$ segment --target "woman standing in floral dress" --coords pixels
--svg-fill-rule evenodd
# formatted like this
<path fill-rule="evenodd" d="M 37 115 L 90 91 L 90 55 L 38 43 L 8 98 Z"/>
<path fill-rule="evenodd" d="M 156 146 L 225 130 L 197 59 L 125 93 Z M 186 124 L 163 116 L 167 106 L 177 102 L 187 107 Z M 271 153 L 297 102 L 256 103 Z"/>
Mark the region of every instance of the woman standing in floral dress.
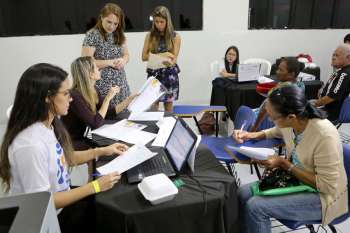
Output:
<path fill-rule="evenodd" d="M 112 99 L 111 104 L 114 106 L 120 103 L 130 95 L 130 89 L 126 79 L 126 76 L 124 68 L 129 59 L 129 54 L 124 33 L 125 24 L 124 19 L 124 14 L 121 8 L 117 5 L 113 3 L 107 3 L 101 10 L 95 26 L 87 32 L 83 43 L 82 52 L 82 56 L 90 56 L 95 58 L 95 62 L 101 73 L 101 80 L 96 81 L 96 86 L 102 97 L 105 97 L 112 86 L 120 86 L 120 93 Z"/>

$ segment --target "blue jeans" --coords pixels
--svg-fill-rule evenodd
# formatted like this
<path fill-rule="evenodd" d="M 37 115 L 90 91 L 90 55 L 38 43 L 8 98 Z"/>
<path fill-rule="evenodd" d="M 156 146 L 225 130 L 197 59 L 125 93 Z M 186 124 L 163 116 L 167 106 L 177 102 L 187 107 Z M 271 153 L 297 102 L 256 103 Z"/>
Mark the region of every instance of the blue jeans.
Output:
<path fill-rule="evenodd" d="M 252 183 L 241 186 L 238 190 L 238 194 L 240 209 L 240 221 L 245 232 L 254 233 L 271 233 L 271 223 L 270 218 L 272 218 L 298 221 L 313 220 L 319 220 L 322 218 L 321 203 L 319 193 L 309 193 L 305 192 L 278 196 L 253 196 L 251 189 Z"/>

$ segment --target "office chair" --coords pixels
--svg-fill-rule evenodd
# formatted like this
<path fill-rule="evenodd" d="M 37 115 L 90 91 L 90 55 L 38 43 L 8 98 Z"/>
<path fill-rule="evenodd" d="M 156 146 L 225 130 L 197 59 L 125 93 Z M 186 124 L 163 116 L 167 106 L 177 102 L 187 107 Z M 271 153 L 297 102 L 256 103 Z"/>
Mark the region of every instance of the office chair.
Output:
<path fill-rule="evenodd" d="M 349 217 L 350 217 L 350 194 L 349 190 L 350 184 L 350 145 L 344 144 L 343 145 L 344 166 L 345 168 L 348 181 L 348 212 L 341 216 L 333 220 L 328 226 L 331 229 L 332 233 L 336 233 L 337 232 L 334 226 L 336 224 L 338 224 L 344 221 Z M 301 226 L 306 225 L 306 226 L 310 231 L 310 233 L 314 233 L 316 232 L 314 229 L 313 224 L 321 224 L 321 220 L 311 221 L 293 221 L 289 220 L 277 219 L 279 221 L 284 225 L 291 229 L 295 230 Z"/>
<path fill-rule="evenodd" d="M 243 61 L 243 64 L 261 64 L 260 75 L 270 75 L 271 69 L 271 62 L 265 59 L 259 58 L 251 58 Z"/>
<path fill-rule="evenodd" d="M 345 98 L 341 108 L 339 116 L 337 122 L 337 129 L 344 123 L 350 123 L 350 96 L 349 96 Z"/>

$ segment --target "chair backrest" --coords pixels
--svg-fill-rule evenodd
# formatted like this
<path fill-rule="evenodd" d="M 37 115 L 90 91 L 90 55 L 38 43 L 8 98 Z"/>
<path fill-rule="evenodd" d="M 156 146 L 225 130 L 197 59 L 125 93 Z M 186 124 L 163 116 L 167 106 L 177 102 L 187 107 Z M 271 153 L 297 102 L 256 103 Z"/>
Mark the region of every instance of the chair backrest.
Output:
<path fill-rule="evenodd" d="M 251 59 L 247 59 L 242 63 L 245 64 L 261 64 L 260 75 L 270 75 L 271 67 L 271 62 L 265 59 L 259 58 L 249 58 Z"/>
<path fill-rule="evenodd" d="M 260 124 L 257 129 L 257 131 L 260 131 L 265 129 L 269 129 L 275 126 L 274 124 L 269 117 L 267 113 L 264 118 Z"/>
<path fill-rule="evenodd" d="M 211 79 L 215 78 L 219 76 L 219 62 L 220 61 L 216 60 L 210 63 L 210 67 Z"/>
<path fill-rule="evenodd" d="M 346 173 L 347 177 L 348 187 L 348 198 L 349 212 L 350 210 L 350 145 L 348 144 L 343 144 L 343 160 Z"/>
<path fill-rule="evenodd" d="M 350 123 L 350 96 L 348 96 L 344 101 L 341 108 L 338 120 L 338 123 Z"/>
<path fill-rule="evenodd" d="M 234 128 L 237 129 L 241 129 L 242 125 L 244 124 L 243 130 L 247 130 L 251 128 L 255 121 L 255 114 L 251 108 L 243 105 L 241 106 L 240 106 L 236 113 L 234 121 Z"/>

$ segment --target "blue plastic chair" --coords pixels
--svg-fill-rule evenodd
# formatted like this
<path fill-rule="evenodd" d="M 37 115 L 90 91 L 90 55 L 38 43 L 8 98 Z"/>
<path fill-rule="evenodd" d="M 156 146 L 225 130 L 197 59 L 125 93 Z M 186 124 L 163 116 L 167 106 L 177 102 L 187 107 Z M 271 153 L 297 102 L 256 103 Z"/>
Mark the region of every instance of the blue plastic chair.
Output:
<path fill-rule="evenodd" d="M 348 182 L 348 212 L 341 216 L 333 220 L 328 226 L 331 230 L 333 233 L 337 232 L 334 226 L 336 224 L 338 224 L 344 221 L 348 218 L 350 217 L 350 145 L 346 144 L 343 144 L 343 146 L 344 166 L 346 171 Z M 308 227 L 310 231 L 312 233 L 316 232 L 315 231 L 313 227 L 313 224 L 321 224 L 321 220 L 311 221 L 294 221 L 278 219 L 281 223 L 291 229 L 295 230 L 301 226 L 306 225 L 307 229 Z"/>
<path fill-rule="evenodd" d="M 342 105 L 340 112 L 339 117 L 337 121 L 337 128 L 338 128 L 344 123 L 350 123 L 350 96 L 346 98 L 345 99 Z"/>
<path fill-rule="evenodd" d="M 248 130 L 252 127 L 255 122 L 256 118 L 256 115 L 252 108 L 242 105 L 237 111 L 236 116 L 234 121 L 234 125 L 235 129 L 241 129 L 241 126 L 245 123 L 243 130 Z M 274 127 L 274 124 L 267 115 L 266 115 L 262 121 L 257 129 L 257 131 L 268 129 Z"/>

